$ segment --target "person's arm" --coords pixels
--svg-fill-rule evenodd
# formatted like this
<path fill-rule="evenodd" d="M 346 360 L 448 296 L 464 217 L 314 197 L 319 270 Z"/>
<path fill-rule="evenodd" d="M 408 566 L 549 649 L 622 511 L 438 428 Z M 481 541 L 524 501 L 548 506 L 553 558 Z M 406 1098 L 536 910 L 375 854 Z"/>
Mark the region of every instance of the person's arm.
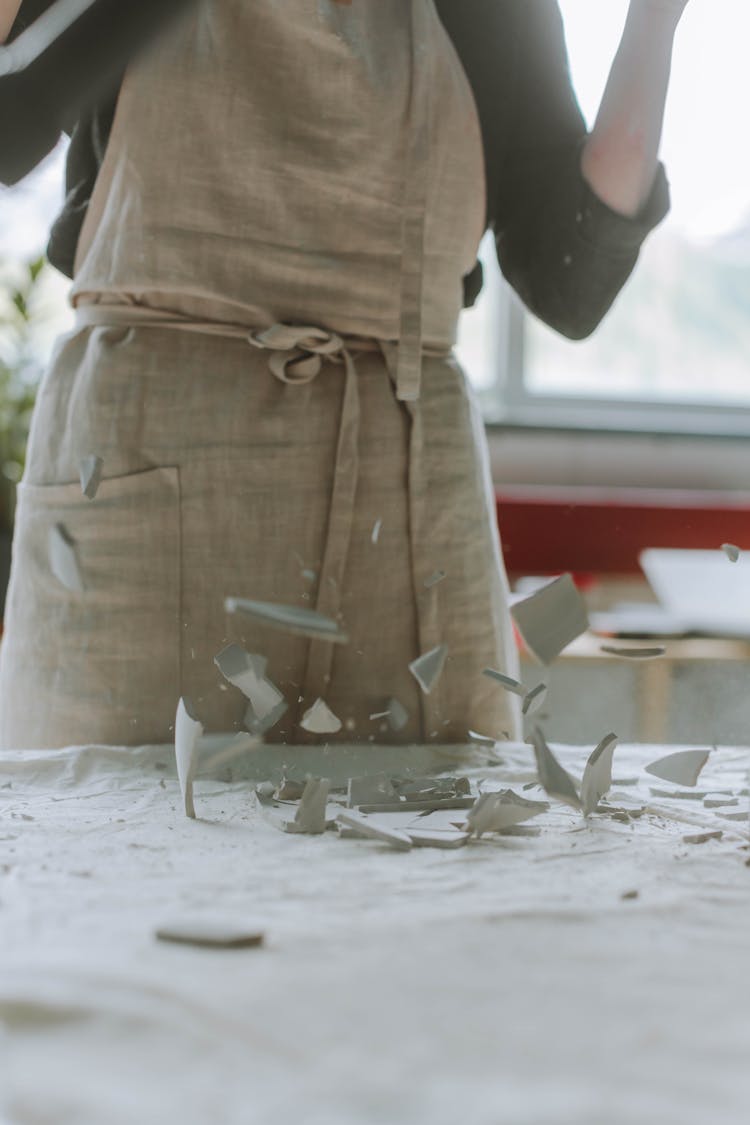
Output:
<path fill-rule="evenodd" d="M 21 0 L 0 0 L 0 44 L 5 42 L 10 32 L 21 5 Z"/>
<path fill-rule="evenodd" d="M 625 216 L 636 216 L 648 198 L 656 172 L 675 32 L 688 0 L 631 0 L 623 36 L 613 64 L 594 128 L 582 151 L 582 168 L 585 179 L 601 200 Z"/>

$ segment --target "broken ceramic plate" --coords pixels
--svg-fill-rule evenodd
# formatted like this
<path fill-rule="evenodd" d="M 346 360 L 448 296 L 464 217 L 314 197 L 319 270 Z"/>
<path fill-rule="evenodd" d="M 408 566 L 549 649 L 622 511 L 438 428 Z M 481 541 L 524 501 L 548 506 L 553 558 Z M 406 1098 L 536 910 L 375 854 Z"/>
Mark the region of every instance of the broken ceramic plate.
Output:
<path fill-rule="evenodd" d="M 78 593 L 85 593 L 85 587 L 78 561 L 75 543 L 63 523 L 57 523 L 50 527 L 48 541 L 50 565 L 52 572 L 61 584 L 71 591 Z"/>
<path fill-rule="evenodd" d="M 264 938 L 264 930 L 235 919 L 224 919 L 213 917 L 182 918 L 160 925 L 155 931 L 155 935 L 158 940 L 209 948 L 235 949 L 257 947 L 263 944 Z"/>
<path fill-rule="evenodd" d="M 585 603 L 577 589 L 570 574 L 565 574 L 511 607 L 511 613 L 531 654 L 542 664 L 550 664 L 564 648 L 588 629 L 589 623 Z"/>
<path fill-rule="evenodd" d="M 234 643 L 227 646 L 214 657 L 214 662 L 226 679 L 240 690 L 249 699 L 256 717 L 262 721 L 274 712 L 284 700 L 282 693 L 265 675 L 267 661 L 261 656 L 249 653 L 239 645 Z"/>
<path fill-rule="evenodd" d="M 409 713 L 397 698 L 393 697 L 388 700 L 388 723 L 392 731 L 396 732 L 402 729 L 407 723 L 409 719 Z"/>
<path fill-rule="evenodd" d="M 617 645 L 603 644 L 599 646 L 601 652 L 614 656 L 633 659 L 650 659 L 665 655 L 666 651 L 666 647 L 659 645 L 653 646 L 629 647 Z"/>
<path fill-rule="evenodd" d="M 175 720 L 175 749 L 177 770 L 186 816 L 196 818 L 193 796 L 193 784 L 197 766 L 197 740 L 203 733 L 203 726 L 193 715 L 189 701 L 180 697 Z"/>
<path fill-rule="evenodd" d="M 532 734 L 532 743 L 536 759 L 539 782 L 549 796 L 564 803 L 577 810 L 581 810 L 581 802 L 573 780 L 555 758 L 538 726 Z"/>
<path fill-rule="evenodd" d="M 89 499 L 94 499 L 97 493 L 101 481 L 103 465 L 103 461 L 101 457 L 95 455 L 91 455 L 80 458 L 79 465 L 79 472 L 82 491 L 84 495 Z"/>
<path fill-rule="evenodd" d="M 484 668 L 482 674 L 494 680 L 499 683 L 507 690 L 522 697 L 526 695 L 526 689 L 522 683 L 516 679 L 492 668 Z"/>
<path fill-rule="evenodd" d="M 548 686 L 544 683 L 539 683 L 524 696 L 522 704 L 522 713 L 527 716 L 534 714 L 541 708 L 546 698 L 548 690 Z"/>
<path fill-rule="evenodd" d="M 740 548 L 733 544 L 728 543 L 724 543 L 720 546 L 722 550 L 731 562 L 736 563 L 739 559 L 741 553 Z"/>
<path fill-rule="evenodd" d="M 271 627 L 282 629 L 292 633 L 330 641 L 336 643 L 348 643 L 348 636 L 341 631 L 337 622 L 315 611 L 299 607 L 228 596 L 225 600 L 225 609 L 228 614 L 242 613 Z"/>
<path fill-rule="evenodd" d="M 485 793 L 479 797 L 467 816 L 466 826 L 470 833 L 479 837 L 485 832 L 503 832 L 550 809 L 548 803 L 528 800 L 507 789 L 495 792 Z"/>
<path fill-rule="evenodd" d="M 440 645 L 418 657 L 407 666 L 419 684 L 425 694 L 429 694 L 443 670 L 447 654 L 447 649 L 446 645 Z"/>
<path fill-rule="evenodd" d="M 396 849 L 406 851 L 411 850 L 412 842 L 409 836 L 405 833 L 378 822 L 370 819 L 366 816 L 351 810 L 343 810 L 338 813 L 336 818 L 337 822 L 355 831 L 362 836 L 379 840 L 387 843 Z"/>
<path fill-rule="evenodd" d="M 691 787 L 696 785 L 698 778 L 710 755 L 710 751 L 694 750 L 675 752 L 645 766 L 646 772 L 680 786 Z"/>
<path fill-rule="evenodd" d="M 597 807 L 601 798 L 610 790 L 612 782 L 612 766 L 613 756 L 617 743 L 617 736 L 613 733 L 609 733 L 600 742 L 589 757 L 584 772 L 581 787 L 581 803 L 584 817 L 588 817 Z"/>
<path fill-rule="evenodd" d="M 304 714 L 299 726 L 310 732 L 321 734 L 335 733 L 341 730 L 342 726 L 341 720 L 334 714 L 323 700 L 319 697 L 310 708 Z"/>
<path fill-rule="evenodd" d="M 282 823 L 283 830 L 290 833 L 311 834 L 322 834 L 326 828 L 326 812 L 328 797 L 332 785 L 329 779 L 312 779 L 307 782 L 295 816 L 294 821 L 286 821 Z"/>
<path fill-rule="evenodd" d="M 441 582 L 446 576 L 446 572 L 442 570 L 436 570 L 423 582 L 424 588 L 429 589 Z"/>

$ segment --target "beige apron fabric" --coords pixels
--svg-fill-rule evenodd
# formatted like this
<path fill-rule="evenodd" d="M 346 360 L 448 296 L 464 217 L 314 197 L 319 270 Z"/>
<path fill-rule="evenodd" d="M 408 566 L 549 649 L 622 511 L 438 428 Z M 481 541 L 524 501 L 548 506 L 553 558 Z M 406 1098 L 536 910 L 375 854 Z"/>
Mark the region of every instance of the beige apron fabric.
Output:
<path fill-rule="evenodd" d="M 127 743 L 167 740 L 178 694 L 189 695 L 208 730 L 241 727 L 246 701 L 217 673 L 212 656 L 233 639 L 268 657 L 268 671 L 291 705 L 269 740 L 305 741 L 299 718 L 319 694 L 345 723 L 337 739 L 462 742 L 472 727 L 490 735 L 518 734 L 518 703 L 480 673 L 487 664 L 516 671 L 482 425 L 467 381 L 451 353 L 461 298 L 461 276 L 472 266 L 484 220 L 481 136 L 468 83 L 430 0 L 383 0 L 344 7 L 321 0 L 257 0 L 252 4 L 209 2 L 126 75 L 108 148 L 79 244 L 72 300 L 78 308 L 78 326 L 59 341 L 40 393 L 20 498 L 5 640 L 0 650 L 0 744 L 21 747 L 92 741 Z M 346 622 L 348 647 L 290 637 L 225 614 L 222 601 L 229 594 L 316 607 Z M 69 591 L 49 572 L 49 528 L 61 521 L 74 540 L 86 589 Z M 448 663 L 435 689 L 425 697 L 408 670 L 408 662 L 439 643 L 448 646 Z M 83 498 L 76 482 L 78 459 L 92 452 L 104 457 L 105 479 L 94 502 Z M 399 733 L 372 719 L 395 695 L 411 716 Z"/>

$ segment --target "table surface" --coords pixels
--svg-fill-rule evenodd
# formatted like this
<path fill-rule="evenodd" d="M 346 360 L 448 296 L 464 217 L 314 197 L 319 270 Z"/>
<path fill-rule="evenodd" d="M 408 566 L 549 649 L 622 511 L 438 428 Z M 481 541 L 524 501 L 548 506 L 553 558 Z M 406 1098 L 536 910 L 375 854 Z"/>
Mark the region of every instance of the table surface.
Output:
<path fill-rule="evenodd" d="M 672 787 L 643 772 L 645 764 L 675 748 L 642 745 L 617 748 L 610 805 L 645 810 L 640 819 L 589 818 L 555 802 L 536 822 L 538 836 L 484 838 L 456 851 L 420 849 L 400 854 L 374 841 L 282 835 L 258 812 L 249 781 L 202 779 L 196 785 L 197 821 L 183 817 L 171 757 L 164 748 L 91 748 L 4 755 L 0 765 L 0 1122 L 66 1125 L 276 1124 L 297 1119 L 307 1125 L 454 1125 L 458 1119 L 477 1125 L 696 1125 L 746 1123 L 750 1098 L 750 971 L 750 871 L 746 821 L 726 817 L 747 811 L 747 751 L 718 747 L 700 779 L 696 791 L 740 804 L 708 808 L 700 797 L 658 796 Z M 154 927 L 185 911 L 259 921 L 268 935 L 265 948 L 218 952 L 156 942 Z M 502 763 L 467 770 L 475 784 L 522 788 L 536 779 L 528 745 L 501 745 Z M 562 763 L 578 777 L 591 747 L 556 747 Z M 717 830 L 724 836 L 699 845 L 683 842 L 684 835 Z"/>

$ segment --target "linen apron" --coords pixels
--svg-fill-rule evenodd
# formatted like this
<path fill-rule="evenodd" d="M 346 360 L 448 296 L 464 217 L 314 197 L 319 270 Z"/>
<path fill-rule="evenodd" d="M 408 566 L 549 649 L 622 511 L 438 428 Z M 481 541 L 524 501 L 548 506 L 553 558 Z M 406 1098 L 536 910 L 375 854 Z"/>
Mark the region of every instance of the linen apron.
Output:
<path fill-rule="evenodd" d="M 129 744 L 169 741 L 179 695 L 187 696 L 208 731 L 242 729 L 248 700 L 220 674 L 213 657 L 232 641 L 267 658 L 267 674 L 284 694 L 289 710 L 265 736 L 268 741 L 466 742 L 472 729 L 495 737 L 520 734 L 518 700 L 481 673 L 487 666 L 518 673 L 483 428 L 473 393 L 453 353 L 464 275 L 473 266 L 486 219 L 482 138 L 470 85 L 431 0 L 252 0 L 206 0 L 126 71 L 105 156 L 80 237 L 70 298 L 77 311 L 74 329 L 58 339 L 38 397 L 19 500 L 5 635 L 0 650 L 0 746 L 24 748 L 95 742 Z M 291 635 L 224 611 L 231 595 L 313 608 L 342 621 L 351 640 L 345 646 Z M 447 647 L 446 665 L 431 691 L 425 694 L 407 665 L 439 644 Z M 83 589 L 60 579 L 50 562 L 50 537 L 61 533 L 74 550 Z M 304 712 L 320 696 L 343 723 L 339 734 L 311 735 L 299 726 Z M 103 458 L 103 479 L 93 501 L 82 495 L 78 462 L 91 454 Z M 394 697 L 409 712 L 406 724 L 394 731 L 382 715 Z"/>

